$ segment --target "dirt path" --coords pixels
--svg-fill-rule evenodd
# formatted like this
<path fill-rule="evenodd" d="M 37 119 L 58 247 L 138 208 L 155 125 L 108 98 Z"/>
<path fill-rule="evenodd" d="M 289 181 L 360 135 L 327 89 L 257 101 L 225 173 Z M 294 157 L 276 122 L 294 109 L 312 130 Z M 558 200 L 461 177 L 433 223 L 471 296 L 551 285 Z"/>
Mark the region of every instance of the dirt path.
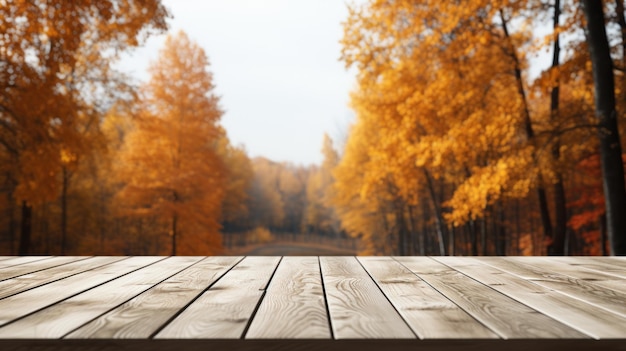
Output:
<path fill-rule="evenodd" d="M 232 250 L 231 255 L 269 256 L 349 256 L 357 254 L 354 251 L 335 247 L 316 244 L 292 243 L 277 243 L 272 243 L 250 246 Z"/>

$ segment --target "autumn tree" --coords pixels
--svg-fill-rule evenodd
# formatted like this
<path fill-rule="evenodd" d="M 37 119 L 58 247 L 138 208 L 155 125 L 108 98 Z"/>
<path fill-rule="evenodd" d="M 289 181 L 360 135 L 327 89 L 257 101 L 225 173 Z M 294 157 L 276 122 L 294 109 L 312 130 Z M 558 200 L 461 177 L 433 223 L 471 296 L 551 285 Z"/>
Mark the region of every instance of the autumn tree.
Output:
<path fill-rule="evenodd" d="M 538 231 L 534 220 L 540 220 L 545 245 L 533 245 L 539 254 L 546 246 L 551 254 L 564 253 L 567 217 L 565 191 L 574 186 L 576 165 L 592 153 L 598 139 L 587 137 L 598 126 L 590 119 L 589 106 L 588 56 L 580 49 L 585 47 L 580 35 L 583 19 L 576 3 L 523 0 L 493 2 L 480 0 L 458 3 L 395 1 L 372 1 L 352 7 L 344 28 L 342 59 L 358 69 L 357 88 L 350 98 L 358 119 L 349 139 L 367 139 L 347 143 L 362 147 L 348 147 L 338 168 L 338 193 L 351 194 L 370 200 L 383 186 L 391 204 L 382 202 L 375 205 L 380 212 L 396 209 L 385 219 L 395 231 L 383 230 L 380 235 L 397 236 L 401 248 L 404 232 L 416 236 L 416 208 L 433 217 L 440 245 L 452 253 L 459 239 L 467 240 L 459 246 L 475 254 L 506 253 L 508 244 L 518 245 L 506 234 L 514 223 L 518 234 Z M 553 47 L 553 65 L 533 83 L 527 77 L 531 54 Z M 549 21 L 554 30 L 546 36 L 538 36 L 531 28 Z M 356 202 L 344 201 L 343 217 L 361 210 Z M 523 215 L 530 219 L 528 229 L 522 229 L 520 203 L 527 204 Z M 569 39 L 561 59 L 560 35 L 567 35 Z"/>
<path fill-rule="evenodd" d="M 225 168 L 219 153 L 219 142 L 224 133 L 218 125 L 222 112 L 218 105 L 219 99 L 213 92 L 214 87 L 212 75 L 207 69 L 209 63 L 204 51 L 182 31 L 176 34 L 168 36 L 158 59 L 150 67 L 151 78 L 141 91 L 141 107 L 137 116 L 136 129 L 127 138 L 121 162 L 125 185 L 120 195 L 129 204 L 128 214 L 155 217 L 163 222 L 164 227 L 170 227 L 166 232 L 171 239 L 171 254 L 209 254 L 219 252 L 221 246 L 220 225 L 222 202 L 225 190 Z"/>
<path fill-rule="evenodd" d="M 318 167 L 311 169 L 306 186 L 306 209 L 304 217 L 305 225 L 305 230 L 330 235 L 336 235 L 339 231 L 339 222 L 332 203 L 333 195 L 333 187 L 335 180 L 332 173 L 339 162 L 339 155 L 333 146 L 333 142 L 327 134 L 324 134 L 322 150 L 323 159 L 322 164 Z"/>
<path fill-rule="evenodd" d="M 91 0 L 65 2 L 29 1 L 7 2 L 0 7 L 0 139 L 1 151 L 10 161 L 7 175 L 10 181 L 13 200 L 22 205 L 21 232 L 19 254 L 29 253 L 33 206 L 55 198 L 60 184 L 58 177 L 67 162 L 81 151 L 88 149 L 88 135 L 80 132 L 81 114 L 88 112 L 82 108 L 91 102 L 96 91 L 77 94 L 76 84 L 92 79 L 101 83 L 98 91 L 115 89 L 116 84 L 108 84 L 111 65 L 119 53 L 130 47 L 137 46 L 148 33 L 165 29 L 168 13 L 158 0 L 140 1 L 131 0 L 113 1 L 99 1 L 96 7 Z"/>
<path fill-rule="evenodd" d="M 555 209 L 555 222 L 553 239 L 548 248 L 548 253 L 554 255 L 563 255 L 565 251 L 564 245 L 565 241 L 567 220 L 566 197 L 563 176 L 560 171 L 555 171 L 556 180 L 553 186 Z M 550 110 L 551 120 L 557 120 L 560 112 L 559 108 L 560 100 L 560 81 L 558 71 L 560 63 L 560 19 L 561 5 L 560 0 L 555 0 L 553 7 L 553 30 L 554 36 L 551 71 L 556 71 L 556 76 L 550 92 Z M 552 156 L 558 161 L 560 157 L 560 142 L 557 137 L 552 147 Z"/>
<path fill-rule="evenodd" d="M 375 162 L 370 177 L 363 190 L 373 187 L 373 183 L 390 182 L 390 192 L 400 199 L 395 202 L 397 227 L 402 228 L 398 233 L 407 232 L 403 207 L 417 205 L 416 201 L 428 199 L 433 205 L 441 255 L 445 252 L 447 229 L 442 219 L 442 192 L 436 189 L 447 183 L 457 185 L 456 197 L 447 203 L 456 211 L 446 217 L 458 226 L 485 216 L 488 206 L 499 200 L 503 183 L 516 183 L 521 173 L 512 178 L 505 163 L 497 160 L 509 151 L 523 129 L 523 96 L 519 94 L 514 69 L 516 62 L 511 55 L 502 25 L 488 22 L 498 14 L 497 8 L 486 12 L 483 2 L 472 3 L 465 12 L 451 4 L 431 4 L 427 6 L 415 6 L 410 2 L 373 2 L 360 10 L 354 10 L 346 25 L 344 41 L 344 60 L 359 67 L 359 89 L 353 96 L 353 104 L 360 118 L 371 120 L 370 124 L 380 135 L 378 144 L 367 148 Z M 471 181 L 479 193 L 465 194 L 458 184 Z M 379 26 L 378 16 L 384 17 L 392 26 Z M 528 163 L 528 152 L 521 151 L 522 162 Z M 436 14 L 443 12 L 450 14 L 445 20 Z M 427 197 L 416 196 L 422 188 Z M 525 149 L 518 141 L 515 150 Z M 454 142 L 458 140 L 471 140 L 475 142 Z M 414 36 L 416 32 L 431 34 Z M 438 19 L 431 22 L 422 19 Z"/>
<path fill-rule="evenodd" d="M 280 230 L 294 235 L 302 232 L 307 200 L 306 186 L 309 173 L 305 167 L 297 166 L 287 163 L 281 163 L 279 168 L 278 181 L 278 188 L 283 204 L 283 210 L 285 214 Z"/>
<path fill-rule="evenodd" d="M 341 229 L 346 231 L 350 237 L 361 239 L 361 254 L 392 254 L 394 245 L 389 240 L 391 229 L 392 215 L 389 210 L 393 195 L 389 193 L 386 182 L 375 182 L 368 184 L 373 170 L 378 168 L 370 152 L 369 145 L 377 144 L 378 136 L 374 128 L 368 127 L 366 120 L 357 120 L 356 124 L 351 127 L 349 137 L 341 160 L 332 172 L 335 179 L 332 189 L 332 203 L 341 222 Z"/>
<path fill-rule="evenodd" d="M 604 14 L 602 1 L 595 1 L 583 0 L 583 10 L 587 19 L 586 30 L 594 77 L 596 115 L 599 125 L 600 155 L 602 170 L 603 186 L 606 202 L 607 233 L 611 244 L 611 255 L 626 255 L 626 216 L 626 192 L 624 180 L 624 170 L 622 162 L 622 152 L 617 119 L 615 96 L 615 85 L 613 71 L 613 61 L 610 54 L 610 48 L 606 33 Z"/>
<path fill-rule="evenodd" d="M 284 203 L 279 190 L 279 176 L 280 172 L 278 164 L 262 157 L 256 157 L 252 161 L 254 176 L 249 194 L 250 223 L 254 227 L 260 226 L 272 229 L 281 227 L 285 216 Z"/>
<path fill-rule="evenodd" d="M 250 229 L 249 217 L 250 213 L 249 205 L 250 197 L 249 193 L 251 188 L 254 175 L 252 163 L 248 157 L 243 147 L 238 147 L 232 146 L 227 138 L 223 137 L 219 143 L 219 154 L 226 168 L 226 179 L 225 194 L 222 203 L 221 216 L 222 214 L 221 222 L 225 233 Z"/>

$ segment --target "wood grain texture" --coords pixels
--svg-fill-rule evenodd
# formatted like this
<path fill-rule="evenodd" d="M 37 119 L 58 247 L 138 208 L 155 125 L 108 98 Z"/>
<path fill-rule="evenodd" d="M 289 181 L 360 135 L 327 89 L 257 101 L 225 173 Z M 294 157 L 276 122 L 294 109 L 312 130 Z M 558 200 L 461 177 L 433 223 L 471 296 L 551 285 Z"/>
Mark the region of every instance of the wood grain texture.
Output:
<path fill-rule="evenodd" d="M 521 302 L 543 314 L 570 326 L 583 333 L 595 339 L 608 338 L 626 338 L 626 319 L 595 306 L 588 304 L 581 300 L 569 297 L 549 288 L 536 284 L 532 281 L 521 279 L 513 274 L 505 273 L 509 266 L 516 265 L 511 261 L 506 261 L 507 265 L 499 264 L 497 268 L 482 263 L 476 259 L 456 257 L 442 257 L 436 259 L 451 266 L 469 276 L 516 300 Z"/>
<path fill-rule="evenodd" d="M 615 265 L 620 266 L 624 268 L 626 268 L 626 256 L 584 256 L 586 257 L 580 256 L 567 256 L 567 258 L 572 259 L 583 260 L 587 258 L 591 261 L 604 262 L 611 265 Z"/>
<path fill-rule="evenodd" d="M 268 287 L 267 292 L 245 336 L 249 339 L 256 338 L 296 338 L 327 339 L 331 337 L 321 280 L 319 261 L 317 257 L 284 257 L 276 271 Z"/>
<path fill-rule="evenodd" d="M 514 256 L 504 258 L 508 261 L 513 261 L 535 266 L 541 268 L 544 263 L 549 262 L 553 266 L 558 266 L 558 270 L 557 273 L 592 282 L 604 280 L 624 280 L 620 277 L 605 271 L 591 269 L 581 265 L 573 265 L 567 262 L 567 257 L 555 257 L 525 256 Z M 530 272 L 517 274 L 526 279 L 539 279 L 542 277 Z M 487 263 L 492 262 L 497 262 L 502 258 L 496 257 L 481 257 L 480 259 Z M 590 260 L 585 259 L 584 262 L 590 263 Z"/>
<path fill-rule="evenodd" d="M 56 257 L 52 257 L 47 259 L 30 262 L 0 270 L 0 281 L 16 277 L 27 274 L 45 270 L 51 268 L 63 265 L 72 262 L 79 261 L 89 258 L 85 256 L 58 256 Z"/>
<path fill-rule="evenodd" d="M 624 293 L 603 287 L 594 283 L 597 281 L 589 281 L 562 274 L 572 270 L 563 260 L 530 260 L 517 258 L 513 258 L 505 260 L 501 258 L 485 259 L 486 264 L 490 264 L 496 268 L 509 272 L 516 275 L 524 275 L 528 281 L 532 282 L 550 289 L 554 289 L 562 294 L 581 300 L 593 305 L 603 308 L 609 313 L 614 313 L 626 318 L 626 293 Z M 529 262 L 537 265 L 528 264 Z"/>
<path fill-rule="evenodd" d="M 241 338 L 249 321 L 265 292 L 271 277 L 280 261 L 280 257 L 246 257 L 190 305 L 179 315 L 157 334 L 154 338 L 209 338 L 232 339 Z"/>
<path fill-rule="evenodd" d="M 209 257 L 183 270 L 157 285 L 107 313 L 95 319 L 65 337 L 69 338 L 148 338 L 173 317 L 190 302 L 212 284 L 236 263 L 242 259 L 241 257 Z"/>
<path fill-rule="evenodd" d="M 593 265 L 594 257 L 575 258 L 587 263 L 587 265 L 581 265 L 568 262 L 570 257 L 558 257 L 550 258 L 536 256 L 538 257 L 507 257 L 506 260 L 510 262 L 515 262 L 540 269 L 544 269 L 546 264 L 550 266 L 550 270 L 556 273 L 574 278 L 613 290 L 622 292 L 626 292 L 626 280 L 612 273 L 587 267 L 589 265 Z M 543 276 L 534 272 L 526 270 L 517 270 L 515 274 L 527 280 L 537 279 L 541 280 Z M 498 258 L 485 257 L 480 259 L 489 264 L 498 264 Z M 618 257 L 607 257 L 604 261 L 615 262 L 619 262 Z M 511 269 L 516 269 L 515 265 L 508 267 Z"/>
<path fill-rule="evenodd" d="M 120 261 L 82 273 L 42 286 L 0 300 L 0 325 L 4 325 L 9 322 L 21 317 L 58 302 L 71 296 L 82 292 L 113 279 L 163 259 L 163 257 L 132 257 L 126 260 Z"/>
<path fill-rule="evenodd" d="M 363 268 L 354 257 L 320 257 L 323 279 L 329 312 L 335 339 L 378 338 L 416 338 L 416 336 Z"/>
<path fill-rule="evenodd" d="M 100 256 L 98 257 L 93 257 L 40 271 L 33 273 L 2 281 L 0 281 L 0 299 L 55 281 L 61 279 L 95 268 L 125 259 L 127 257 Z"/>
<path fill-rule="evenodd" d="M 455 270 L 427 257 L 397 257 L 396 259 L 479 321 L 503 338 L 507 339 L 516 338 L 585 338 L 583 334 L 544 315 L 515 300 L 496 291 L 490 286 L 482 284 Z"/>
<path fill-rule="evenodd" d="M 2 270 L 8 267 L 11 267 L 23 264 L 30 262 L 32 262 L 44 260 L 51 258 L 53 256 L 14 256 L 0 262 L 0 270 Z"/>
<path fill-rule="evenodd" d="M 575 268 L 589 270 L 593 272 L 599 272 L 603 275 L 609 275 L 617 277 L 626 282 L 626 260 L 615 259 L 616 257 L 564 257 L 558 260 L 555 260 L 555 264 L 567 264 L 572 266 Z"/>
<path fill-rule="evenodd" d="M 275 349 L 280 350 L 398 349 L 413 350 L 486 350 L 620 349 L 626 351 L 626 294 L 622 268 L 626 269 L 626 258 L 620 257 L 329 257 L 217 257 L 83 257 L 79 262 L 70 257 L 0 257 L 0 264 L 7 261 L 11 267 L 0 268 L 0 272 L 14 270 L 23 274 L 0 282 L 0 350 L 51 349 L 168 349 L 173 350 L 225 348 L 231 350 Z"/>
<path fill-rule="evenodd" d="M 559 266 L 559 273 L 565 274 L 576 278 L 591 282 L 602 287 L 621 292 L 626 294 L 626 280 L 624 276 L 626 273 L 626 261 L 621 257 L 562 257 L 552 263 Z M 530 260 L 529 264 L 533 264 L 534 260 Z"/>
<path fill-rule="evenodd" d="M 194 263 L 198 262 L 202 258 L 196 257 L 170 257 L 101 285 L 48 307 L 10 324 L 0 328 L 0 337 L 27 338 L 59 338 L 84 324 L 152 287 L 154 285 Z"/>
<path fill-rule="evenodd" d="M 359 257 L 358 259 L 380 288 L 420 339 L 461 338 L 498 338 L 498 336 L 426 283 L 401 264 L 388 257 Z"/>

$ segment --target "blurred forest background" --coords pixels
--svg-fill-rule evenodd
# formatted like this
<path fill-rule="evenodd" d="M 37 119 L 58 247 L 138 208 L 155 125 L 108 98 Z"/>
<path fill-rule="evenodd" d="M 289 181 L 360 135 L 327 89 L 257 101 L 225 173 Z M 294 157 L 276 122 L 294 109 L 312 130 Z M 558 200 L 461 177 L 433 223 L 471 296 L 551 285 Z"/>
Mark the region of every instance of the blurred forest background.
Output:
<path fill-rule="evenodd" d="M 234 247 L 281 240 L 325 243 L 353 248 L 361 254 L 410 255 L 609 255 L 609 241 L 623 236 L 612 221 L 626 216 L 626 208 L 611 199 L 608 223 L 603 186 L 609 165 L 620 169 L 621 191 L 607 192 L 625 198 L 619 134 L 624 135 L 626 103 L 626 24 L 623 1 L 507 0 L 436 1 L 376 0 L 353 6 L 344 24 L 342 60 L 359 71 L 350 103 L 357 116 L 345 140 L 320 139 L 324 161 L 319 165 L 295 165 L 259 157 L 251 159 L 243 147 L 232 145 L 220 121 L 224 108 L 215 94 L 208 56 L 185 32 L 172 33 L 150 68 L 150 80 L 139 87 L 113 68 L 122 53 L 142 44 L 149 35 L 167 30 L 168 10 L 157 0 L 116 0 L 34 1 L 0 0 L 0 254 L 206 255 L 229 254 Z M 608 119 L 598 112 L 598 66 L 611 74 L 611 84 L 599 85 L 614 96 Z M 599 52 L 590 13 L 599 13 L 611 53 L 602 61 L 589 54 Z M 552 56 L 551 67 L 540 72 L 532 64 L 536 55 Z M 618 160 L 606 161 L 606 145 L 617 152 Z"/>

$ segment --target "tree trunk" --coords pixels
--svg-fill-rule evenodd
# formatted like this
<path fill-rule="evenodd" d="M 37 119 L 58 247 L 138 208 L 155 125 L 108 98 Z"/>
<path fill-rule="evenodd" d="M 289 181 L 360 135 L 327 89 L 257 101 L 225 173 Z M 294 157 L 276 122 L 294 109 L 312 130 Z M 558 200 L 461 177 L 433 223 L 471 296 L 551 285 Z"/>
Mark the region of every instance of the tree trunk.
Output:
<path fill-rule="evenodd" d="M 521 228 L 520 217 L 520 201 L 517 197 L 515 200 L 515 207 L 514 211 L 515 221 L 515 230 L 516 234 L 515 239 L 513 242 L 515 243 L 514 250 L 514 255 L 520 255 L 521 250 L 520 249 Z"/>
<path fill-rule="evenodd" d="M 600 241 L 600 252 L 602 256 L 607 256 L 607 248 L 606 243 L 607 239 L 606 226 L 606 216 L 604 213 L 601 217 L 600 215 L 599 223 Z"/>
<path fill-rule="evenodd" d="M 514 64 L 514 71 L 518 88 L 518 91 L 523 102 L 524 126 L 527 138 L 529 142 L 533 143 L 535 138 L 526 97 L 522 76 L 521 66 L 516 53 L 516 49 L 511 42 L 506 21 L 502 9 L 500 11 L 500 16 L 505 36 L 509 42 L 511 59 L 512 57 Z M 547 199 L 541 175 L 539 173 L 539 184 L 537 190 L 541 219 L 544 235 L 547 238 L 552 239 L 553 234 Z"/>
<path fill-rule="evenodd" d="M 448 235 L 449 239 L 448 240 L 448 255 L 453 256 L 455 256 L 455 248 L 456 250 L 455 243 L 455 233 L 454 228 L 450 228 L 449 226 Z"/>
<path fill-rule="evenodd" d="M 478 256 L 478 235 L 476 231 L 476 221 L 472 219 L 470 219 L 467 224 L 467 227 L 470 235 L 471 247 L 471 255 L 474 256 Z"/>
<path fill-rule="evenodd" d="M 445 256 L 445 248 L 443 228 L 443 219 L 440 206 L 435 191 L 432 178 L 427 170 L 424 167 L 423 170 L 424 174 L 427 181 L 428 189 L 431 200 L 435 214 L 435 219 L 439 250 L 439 254 L 442 256 Z"/>
<path fill-rule="evenodd" d="M 555 212 L 555 223 L 553 240 L 549 245 L 547 249 L 548 255 L 557 255 L 562 256 L 565 252 L 565 239 L 567 219 L 567 215 L 565 191 L 561 172 L 557 169 L 557 182 L 553 185 Z M 553 87 L 551 93 L 551 103 L 550 108 L 552 121 L 558 120 L 559 110 L 560 83 L 557 76 L 557 81 Z M 557 70 L 559 65 L 560 45 L 559 35 L 557 34 L 555 38 L 554 45 L 552 65 L 553 70 Z M 557 32 L 559 26 L 560 6 L 560 0 L 555 0 L 554 9 L 554 15 L 553 24 L 554 32 Z M 557 163 L 560 158 L 560 140 L 556 136 L 556 140 L 552 147 L 552 156 Z"/>
<path fill-rule="evenodd" d="M 428 222 L 430 218 L 429 207 L 427 203 L 423 201 L 422 206 L 423 211 L 422 212 L 423 217 L 422 218 L 422 230 L 419 236 L 419 252 L 420 256 L 426 256 L 426 244 L 425 239 L 429 232 L 428 227 Z"/>
<path fill-rule="evenodd" d="M 67 194 L 69 179 L 69 175 L 68 171 L 66 167 L 62 167 L 62 182 L 61 205 L 61 255 L 65 255 L 66 251 L 67 227 Z"/>
<path fill-rule="evenodd" d="M 466 223 L 462 228 L 462 232 L 464 245 L 463 246 L 463 255 L 471 255 L 472 249 L 472 237 L 469 228 L 469 223 Z"/>
<path fill-rule="evenodd" d="M 18 255 L 29 255 L 32 224 L 32 206 L 28 205 L 26 201 L 23 201 L 22 204 L 21 233 L 20 236 L 20 242 L 18 251 Z"/>
<path fill-rule="evenodd" d="M 505 215 L 506 207 L 501 200 L 495 207 L 494 219 L 495 243 L 495 254 L 498 256 L 503 256 L 507 254 L 507 243 L 505 222 L 506 214 Z"/>
<path fill-rule="evenodd" d="M 554 185 L 554 189 L 555 219 L 555 224 L 553 240 L 548 247 L 548 255 L 557 256 L 561 256 L 565 254 L 565 237 L 567 229 L 567 217 L 566 198 L 562 175 L 558 173 L 557 177 L 557 181 Z"/>
<path fill-rule="evenodd" d="M 480 238 L 481 256 L 486 256 L 486 248 L 487 228 L 487 224 L 486 215 L 480 219 Z"/>
<path fill-rule="evenodd" d="M 177 246 L 176 248 L 177 242 L 176 243 L 177 235 L 177 215 L 175 212 L 174 215 L 172 217 L 172 251 L 171 255 L 174 256 L 176 256 L 176 252 Z"/>
<path fill-rule="evenodd" d="M 616 0 L 616 10 L 618 23 L 620 27 L 621 32 L 622 50 L 622 69 L 626 71 L 626 18 L 624 12 L 625 11 L 624 6 L 624 0 Z"/>
<path fill-rule="evenodd" d="M 99 220 L 99 236 L 100 254 L 103 255 L 105 254 L 105 248 L 106 224 L 107 220 L 106 197 L 104 187 L 100 181 L 99 192 L 99 212 L 98 216 Z"/>
<path fill-rule="evenodd" d="M 607 233 L 611 249 L 611 255 L 626 255 L 626 192 L 624 180 L 624 172 L 622 160 L 622 154 L 615 105 L 615 94 L 613 70 L 613 65 L 606 33 L 602 0 L 583 0 L 583 10 L 587 20 L 586 33 L 592 63 L 595 91 L 596 116 L 599 124 L 600 151 L 604 194 L 606 203 Z"/>
<path fill-rule="evenodd" d="M 407 205 L 407 210 L 409 217 L 409 255 L 414 256 L 417 251 L 416 249 L 415 251 L 415 245 L 417 238 L 416 239 L 417 233 L 417 229 L 415 226 L 415 206 L 411 205 Z"/>
<path fill-rule="evenodd" d="M 13 198 L 13 192 L 12 190 L 7 194 L 7 198 L 9 205 L 9 222 L 8 226 L 10 242 L 10 247 L 9 254 L 14 256 L 15 252 L 15 231 L 16 227 L 15 210 L 15 202 Z"/>
<path fill-rule="evenodd" d="M 398 234 L 397 238 L 398 242 L 398 254 L 402 256 L 406 255 L 406 239 L 408 230 L 404 216 L 404 205 L 402 199 L 396 198 L 394 202 L 396 223 L 395 226 Z"/>
<path fill-rule="evenodd" d="M 45 243 L 43 253 L 49 256 L 52 252 L 53 240 L 50 234 L 48 217 L 49 207 L 49 203 L 45 201 L 40 207 L 40 214 L 38 223 L 40 236 Z M 56 236 L 54 242 L 54 247 L 56 252 L 58 242 L 58 238 Z"/>

